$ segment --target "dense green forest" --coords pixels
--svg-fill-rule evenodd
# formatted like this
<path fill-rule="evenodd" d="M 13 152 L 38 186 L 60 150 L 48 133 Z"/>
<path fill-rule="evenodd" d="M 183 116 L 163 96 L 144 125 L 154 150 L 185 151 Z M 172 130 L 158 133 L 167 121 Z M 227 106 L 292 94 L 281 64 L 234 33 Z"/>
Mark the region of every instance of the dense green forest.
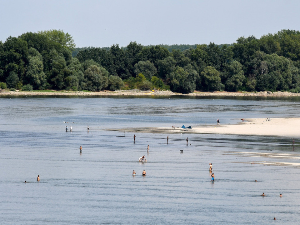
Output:
<path fill-rule="evenodd" d="M 235 44 L 216 45 L 215 43 L 194 45 L 166 45 L 144 46 L 135 42 L 131 42 L 125 47 L 120 47 L 116 44 L 106 48 L 76 48 L 72 36 L 59 30 L 51 30 L 34 33 L 29 32 L 17 37 L 8 37 L 4 43 L 0 42 L 0 88 L 4 88 L 24 90 L 43 90 L 47 89 L 62 90 L 84 90 L 93 91 L 127 89 L 139 89 L 143 90 L 156 89 L 169 89 L 175 92 L 190 93 L 196 90 L 203 91 L 283 91 L 300 92 L 300 32 L 292 30 L 282 30 L 275 34 L 264 35 L 259 40 L 253 36 L 238 38 Z"/>

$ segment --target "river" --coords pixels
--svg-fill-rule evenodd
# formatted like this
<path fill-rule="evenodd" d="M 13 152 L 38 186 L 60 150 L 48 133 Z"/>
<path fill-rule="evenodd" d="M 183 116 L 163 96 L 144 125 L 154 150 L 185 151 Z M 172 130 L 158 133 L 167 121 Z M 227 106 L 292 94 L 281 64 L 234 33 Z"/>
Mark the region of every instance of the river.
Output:
<path fill-rule="evenodd" d="M 299 164 L 300 154 L 299 141 L 286 137 L 266 137 L 208 134 L 182 134 L 136 133 L 135 143 L 133 139 L 134 133 L 126 133 L 106 130 L 112 128 L 141 127 L 159 127 L 209 125 L 216 124 L 216 119 L 225 124 L 236 124 L 242 118 L 300 117 L 300 98 L 277 99 L 255 98 L 192 98 L 182 97 L 160 98 L 132 98 L 128 97 L 78 98 L 30 97 L 32 98 L 0 98 L 0 144 L 1 148 L 0 167 L 0 216 L 1 224 L 237 224 L 269 224 L 274 223 L 287 224 L 299 224 L 300 168 Z M 209 163 L 213 163 L 213 170 L 215 181 L 211 182 Z M 138 158 L 144 154 L 147 159 L 146 163 L 138 163 Z M 137 176 L 132 176 L 133 169 L 137 172 Z M 147 176 L 142 176 L 143 169 L 147 172 Z M 78 149 L 82 145 L 82 155 Z M 38 174 L 41 181 L 36 181 Z M 267 196 L 261 197 L 262 192 Z"/>

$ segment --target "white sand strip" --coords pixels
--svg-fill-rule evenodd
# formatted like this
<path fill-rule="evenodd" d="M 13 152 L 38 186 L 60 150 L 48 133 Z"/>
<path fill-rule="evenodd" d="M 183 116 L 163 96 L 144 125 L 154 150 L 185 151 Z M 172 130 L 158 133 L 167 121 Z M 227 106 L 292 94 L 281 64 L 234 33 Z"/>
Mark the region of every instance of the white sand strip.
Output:
<path fill-rule="evenodd" d="M 195 133 L 211 133 L 223 134 L 246 135 L 251 135 L 274 136 L 298 137 L 300 137 L 300 118 L 271 118 L 270 120 L 259 118 L 254 119 L 246 119 L 239 124 L 233 125 L 219 125 L 207 127 L 196 127 L 192 129 Z"/>

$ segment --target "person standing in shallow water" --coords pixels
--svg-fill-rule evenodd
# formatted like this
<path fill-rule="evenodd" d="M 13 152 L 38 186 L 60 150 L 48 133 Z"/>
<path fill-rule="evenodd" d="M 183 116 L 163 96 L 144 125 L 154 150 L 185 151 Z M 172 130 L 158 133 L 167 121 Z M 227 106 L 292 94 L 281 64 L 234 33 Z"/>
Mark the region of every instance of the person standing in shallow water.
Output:
<path fill-rule="evenodd" d="M 211 173 L 212 169 L 212 163 L 209 163 L 209 167 L 210 165 L 209 170 Z"/>
<path fill-rule="evenodd" d="M 149 144 L 147 147 L 147 152 L 149 152 Z"/>
<path fill-rule="evenodd" d="M 37 180 L 39 183 L 40 179 L 39 174 L 37 177 Z"/>
<path fill-rule="evenodd" d="M 211 175 L 211 181 L 213 182 L 215 178 L 215 176 L 213 172 Z"/>
<path fill-rule="evenodd" d="M 142 174 L 144 176 L 146 176 L 146 171 L 144 170 Z"/>
<path fill-rule="evenodd" d="M 80 146 L 80 153 L 82 153 L 82 146 Z"/>

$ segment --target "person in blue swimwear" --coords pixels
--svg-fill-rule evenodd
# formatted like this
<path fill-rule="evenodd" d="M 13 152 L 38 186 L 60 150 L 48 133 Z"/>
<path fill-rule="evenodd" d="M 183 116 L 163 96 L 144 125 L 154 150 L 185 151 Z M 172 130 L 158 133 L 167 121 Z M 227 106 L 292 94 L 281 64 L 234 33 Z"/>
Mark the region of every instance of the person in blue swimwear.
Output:
<path fill-rule="evenodd" d="M 211 176 L 212 177 L 211 180 L 214 181 L 215 175 L 214 177 L 214 173 L 212 173 Z"/>

